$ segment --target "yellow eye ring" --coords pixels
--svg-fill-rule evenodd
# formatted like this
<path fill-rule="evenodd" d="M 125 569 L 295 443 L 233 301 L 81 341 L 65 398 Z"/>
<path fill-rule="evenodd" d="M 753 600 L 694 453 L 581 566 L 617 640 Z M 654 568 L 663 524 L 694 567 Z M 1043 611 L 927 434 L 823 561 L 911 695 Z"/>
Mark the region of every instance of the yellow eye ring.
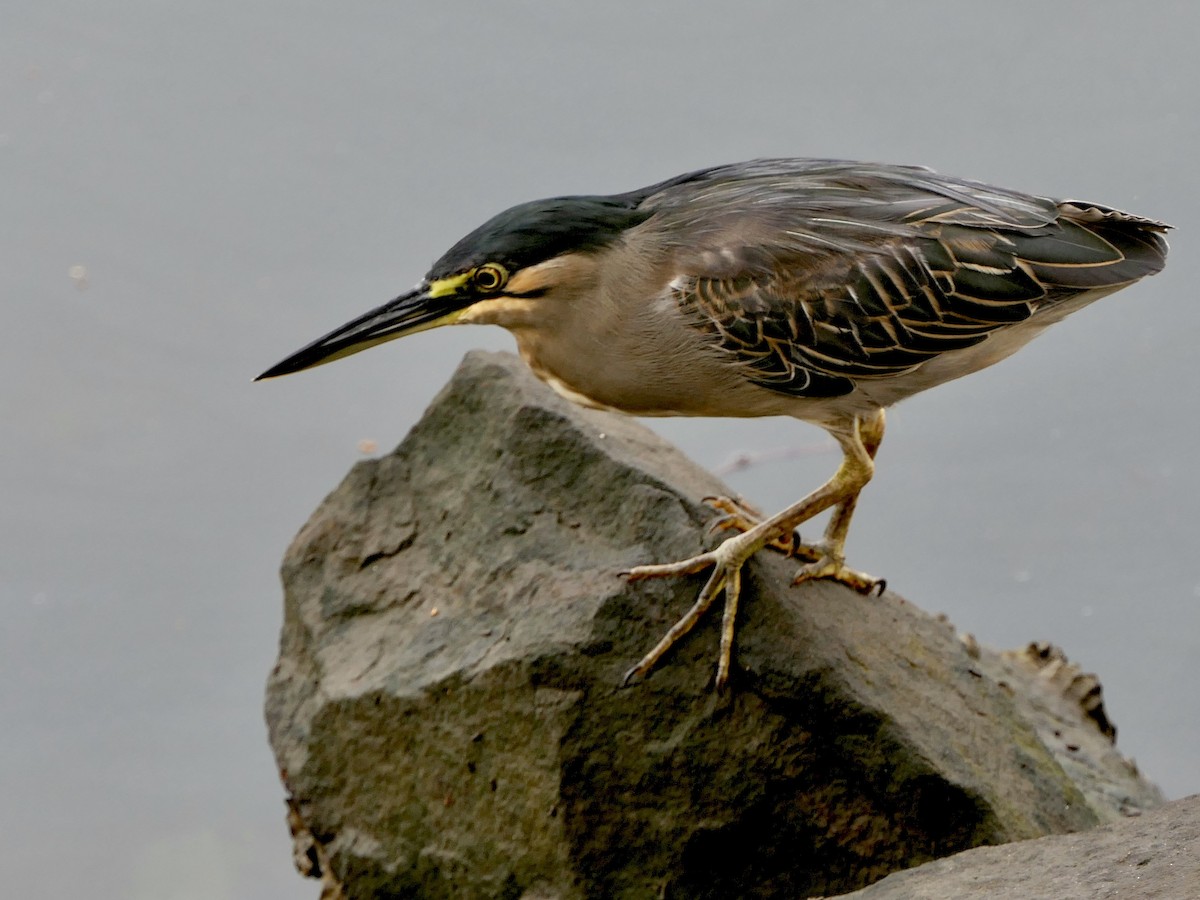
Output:
<path fill-rule="evenodd" d="M 490 263 L 478 267 L 474 272 L 472 278 L 475 287 L 481 291 L 492 292 L 499 290 L 507 281 L 508 273 L 501 265 Z"/>

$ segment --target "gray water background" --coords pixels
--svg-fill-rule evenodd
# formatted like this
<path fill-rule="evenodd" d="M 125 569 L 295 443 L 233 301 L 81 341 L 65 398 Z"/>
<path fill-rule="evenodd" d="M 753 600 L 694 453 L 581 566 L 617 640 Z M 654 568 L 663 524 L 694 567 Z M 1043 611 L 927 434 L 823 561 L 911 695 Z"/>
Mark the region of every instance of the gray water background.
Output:
<path fill-rule="evenodd" d="M 899 406 L 851 535 L 850 561 L 994 647 L 1050 639 L 1102 679 L 1123 748 L 1174 797 L 1200 790 L 1200 583 L 1197 442 L 1200 112 L 1199 7 L 1184 2 L 664 3 L 113 2 L 6 2 L 0 16 L 0 342 L 0 498 L 0 867 L 7 896 L 146 900 L 315 897 L 292 871 L 281 794 L 260 715 L 264 680 L 274 657 L 282 607 L 276 567 L 291 536 L 372 439 L 383 453 L 400 440 L 470 347 L 511 348 L 500 330 L 446 328 L 278 382 L 251 385 L 252 376 L 316 336 L 409 287 L 449 244 L 502 207 L 539 196 L 626 190 L 694 167 L 767 155 L 813 155 L 909 162 L 1047 195 L 1083 197 L 1175 223 L 1167 272 L 1084 311 L 1002 365 Z M 799 458 L 772 459 L 728 477 L 736 490 L 774 510 L 826 478 L 838 461 L 819 429 L 786 420 L 651 422 L 705 466 L 723 467 L 743 451 L 801 447 Z"/>

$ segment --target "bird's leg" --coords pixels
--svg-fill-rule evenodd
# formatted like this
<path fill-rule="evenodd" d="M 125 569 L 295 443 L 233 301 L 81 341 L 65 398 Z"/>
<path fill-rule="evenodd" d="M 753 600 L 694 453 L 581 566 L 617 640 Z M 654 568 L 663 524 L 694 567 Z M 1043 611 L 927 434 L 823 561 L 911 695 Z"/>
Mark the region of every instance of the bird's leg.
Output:
<path fill-rule="evenodd" d="M 851 519 L 854 513 L 860 491 L 855 491 L 835 507 L 822 539 L 817 545 L 801 547 L 812 562 L 800 568 L 792 584 L 823 578 L 836 580 L 862 593 L 883 592 L 886 581 L 847 568 L 844 564 L 844 547 Z M 870 415 L 859 417 L 857 425 L 860 444 L 872 462 L 882 441 L 885 428 L 885 414 L 882 408 Z"/>
<path fill-rule="evenodd" d="M 820 563 L 828 554 L 828 547 L 841 553 L 858 497 L 857 493 L 836 505 L 821 543 L 813 545 L 804 542 L 796 530 L 776 536 L 764 548 L 775 550 L 787 556 L 796 556 L 810 563 Z M 720 530 L 749 531 L 763 521 L 763 515 L 744 500 L 725 497 L 705 497 L 703 503 L 723 514 L 710 522 L 707 529 L 710 534 Z M 885 423 L 884 411 L 880 409 L 876 413 L 859 418 L 859 436 L 868 455 L 873 460 L 882 441 Z"/>
<path fill-rule="evenodd" d="M 860 422 L 855 416 L 826 426 L 842 447 L 844 458 L 835 475 L 826 483 L 792 506 L 741 533 L 728 538 L 712 551 L 676 563 L 639 566 L 625 573 L 632 582 L 648 578 L 687 575 L 712 567 L 713 571 L 693 606 L 625 676 L 625 683 L 644 676 L 671 647 L 690 630 L 723 591 L 725 595 L 720 651 L 715 685 L 720 690 L 728 680 L 736 614 L 740 591 L 741 568 L 753 554 L 781 535 L 787 535 L 802 523 L 831 507 L 853 499 L 873 475 L 872 456 L 860 434 Z M 837 567 L 809 577 L 831 577 L 841 581 L 850 572 L 840 565 L 840 556 Z M 831 547 L 822 546 L 819 550 L 821 559 L 813 565 L 821 566 L 832 558 Z M 849 519 L 847 515 L 840 534 L 842 542 Z"/>

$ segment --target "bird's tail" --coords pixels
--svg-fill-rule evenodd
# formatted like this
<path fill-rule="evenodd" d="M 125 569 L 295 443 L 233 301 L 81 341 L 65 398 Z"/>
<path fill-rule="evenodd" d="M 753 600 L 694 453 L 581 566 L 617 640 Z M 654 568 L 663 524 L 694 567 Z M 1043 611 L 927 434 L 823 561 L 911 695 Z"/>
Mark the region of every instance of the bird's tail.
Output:
<path fill-rule="evenodd" d="M 1062 200 L 1058 205 L 1060 215 L 1055 223 L 1056 233 L 1052 235 L 1021 235 L 1016 237 L 1017 255 L 1031 267 L 1038 280 L 1052 291 L 1056 288 L 1070 292 L 1121 287 L 1158 272 L 1164 267 L 1169 246 L 1163 235 L 1171 227 L 1162 222 L 1130 214 L 1096 204 Z"/>

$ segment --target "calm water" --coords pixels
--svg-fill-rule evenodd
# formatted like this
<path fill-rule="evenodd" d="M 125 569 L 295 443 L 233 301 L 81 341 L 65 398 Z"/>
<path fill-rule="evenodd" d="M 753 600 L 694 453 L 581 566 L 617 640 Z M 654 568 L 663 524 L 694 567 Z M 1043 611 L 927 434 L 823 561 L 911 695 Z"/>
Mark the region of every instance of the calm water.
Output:
<path fill-rule="evenodd" d="M 386 450 L 402 437 L 469 347 L 511 347 L 506 334 L 474 328 L 434 332 L 298 377 L 252 386 L 249 378 L 311 338 L 410 286 L 445 247 L 501 207 L 543 195 L 624 190 L 697 166 L 764 155 L 821 155 L 909 162 L 1051 195 L 1085 197 L 1177 224 L 1168 272 L 1086 311 L 1003 365 L 899 407 L 850 540 L 851 561 L 996 647 L 1049 638 L 1102 678 L 1123 746 L 1173 797 L 1200 790 L 1200 581 L 1197 466 L 1198 225 L 1196 7 L 1183 3 L 841 4 L 668 3 L 562 7 L 545 3 L 158 3 L 107 3 L 8 3 L 0 35 L 0 171 L 4 314 L 0 411 L 4 427 L 0 660 L 0 865 L 8 892 L 24 898 L 294 898 L 317 894 L 293 874 L 280 794 L 259 710 L 281 616 L 276 564 L 293 533 L 371 439 Z M 704 465 L 721 466 L 747 448 L 817 448 L 732 475 L 731 483 L 765 508 L 786 505 L 836 466 L 819 430 L 792 421 L 654 423 Z"/>

